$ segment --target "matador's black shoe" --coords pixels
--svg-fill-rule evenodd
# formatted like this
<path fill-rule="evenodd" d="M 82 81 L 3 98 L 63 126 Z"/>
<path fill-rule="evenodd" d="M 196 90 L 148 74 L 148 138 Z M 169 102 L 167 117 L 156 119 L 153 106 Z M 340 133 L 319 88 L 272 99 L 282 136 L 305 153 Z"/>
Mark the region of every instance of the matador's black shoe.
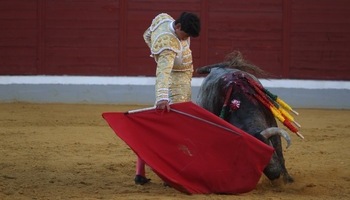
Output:
<path fill-rule="evenodd" d="M 149 179 L 140 175 L 136 175 L 134 179 L 136 185 L 143 185 L 150 182 L 151 179 Z"/>

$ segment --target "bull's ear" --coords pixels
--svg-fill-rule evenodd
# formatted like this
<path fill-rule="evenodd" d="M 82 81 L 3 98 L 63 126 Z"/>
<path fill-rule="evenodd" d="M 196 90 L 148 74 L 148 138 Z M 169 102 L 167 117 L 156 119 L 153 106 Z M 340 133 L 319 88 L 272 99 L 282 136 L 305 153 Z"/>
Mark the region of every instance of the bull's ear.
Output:
<path fill-rule="evenodd" d="M 197 68 L 196 71 L 197 74 L 209 74 L 210 73 L 210 69 L 203 67 L 199 67 L 201 68 Z"/>
<path fill-rule="evenodd" d="M 216 68 L 223 68 L 227 67 L 227 63 L 223 62 L 221 63 L 219 63 L 208 65 L 201 67 L 197 68 L 196 71 L 197 74 L 209 74 L 211 71 L 211 69 Z"/>

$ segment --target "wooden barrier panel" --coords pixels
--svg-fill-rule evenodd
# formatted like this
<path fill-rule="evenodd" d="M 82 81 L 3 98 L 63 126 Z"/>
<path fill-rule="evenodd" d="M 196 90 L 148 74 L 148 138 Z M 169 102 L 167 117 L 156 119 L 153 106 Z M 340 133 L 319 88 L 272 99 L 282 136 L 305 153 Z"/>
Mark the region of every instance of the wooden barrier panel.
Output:
<path fill-rule="evenodd" d="M 237 1 L 225 0 L 216 1 L 210 0 L 187 0 L 173 1 L 151 0 L 86 0 L 64 1 L 42 0 L 25 1 L 15 0 L 1 0 L 0 5 L 0 75 L 55 75 L 154 76 L 156 65 L 153 59 L 149 57 L 149 50 L 143 40 L 142 34 L 147 29 L 155 15 L 165 11 L 177 19 L 182 11 L 189 11 L 197 13 L 200 17 L 202 22 L 202 29 L 200 37 L 191 39 L 191 47 L 193 54 L 195 68 L 222 61 L 226 55 L 234 50 L 240 50 L 246 59 L 270 73 L 272 78 L 311 79 L 342 80 L 350 80 L 350 72 L 348 64 L 350 60 L 350 35 L 350 1 L 346 0 L 291 1 L 283 0 L 241 0 Z"/>

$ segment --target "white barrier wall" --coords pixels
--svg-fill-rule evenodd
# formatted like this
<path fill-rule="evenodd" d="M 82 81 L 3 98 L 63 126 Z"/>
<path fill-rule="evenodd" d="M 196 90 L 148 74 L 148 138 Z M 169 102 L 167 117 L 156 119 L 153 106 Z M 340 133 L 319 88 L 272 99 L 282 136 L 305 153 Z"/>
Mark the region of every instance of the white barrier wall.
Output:
<path fill-rule="evenodd" d="M 79 76 L 0 76 L 0 102 L 14 102 L 51 103 L 78 103 L 101 104 L 133 104 L 150 105 L 154 104 L 154 89 L 155 77 L 101 77 Z M 293 107 L 298 108 L 323 108 L 350 109 L 350 81 L 325 81 L 303 80 L 288 80 L 274 79 L 268 80 L 262 79 L 262 84 L 273 93 L 277 95 L 287 102 Z M 193 78 L 192 85 L 193 91 L 192 100 L 195 101 L 201 83 L 204 78 Z"/>

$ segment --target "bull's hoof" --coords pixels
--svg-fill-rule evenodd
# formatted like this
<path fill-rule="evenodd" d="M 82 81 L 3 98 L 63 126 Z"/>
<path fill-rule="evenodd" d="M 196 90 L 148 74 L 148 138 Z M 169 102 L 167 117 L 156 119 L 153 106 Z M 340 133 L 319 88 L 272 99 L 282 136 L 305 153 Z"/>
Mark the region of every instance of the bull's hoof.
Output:
<path fill-rule="evenodd" d="M 293 183 L 294 181 L 294 179 L 288 174 L 287 174 L 283 176 L 283 180 L 285 184 Z"/>
<path fill-rule="evenodd" d="M 149 179 L 140 175 L 136 175 L 134 180 L 136 185 L 143 185 L 150 182 L 151 179 Z"/>

